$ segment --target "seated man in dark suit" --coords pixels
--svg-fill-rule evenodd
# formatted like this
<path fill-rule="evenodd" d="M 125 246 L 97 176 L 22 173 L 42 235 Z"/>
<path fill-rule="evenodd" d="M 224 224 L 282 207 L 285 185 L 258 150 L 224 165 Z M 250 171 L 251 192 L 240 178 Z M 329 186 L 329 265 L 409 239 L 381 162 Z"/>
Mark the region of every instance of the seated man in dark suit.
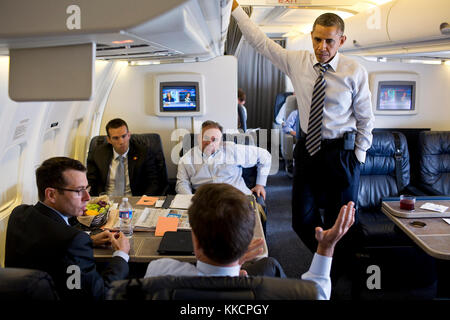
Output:
<path fill-rule="evenodd" d="M 203 184 L 196 192 L 188 209 L 189 221 L 192 228 L 192 240 L 194 251 L 197 261 L 197 265 L 168 258 L 154 260 L 148 266 L 145 277 L 153 277 L 165 275 L 182 276 L 228 276 L 235 277 L 240 275 L 265 276 L 283 276 L 284 272 L 276 260 L 272 258 L 263 258 L 251 264 L 243 264 L 261 254 L 262 241 L 252 241 L 255 222 L 254 210 L 245 195 L 235 187 L 225 183 Z M 330 269 L 335 246 L 340 239 L 348 230 L 354 222 L 354 204 L 350 201 L 347 205 L 342 207 L 334 226 L 327 230 L 317 227 L 315 231 L 318 244 L 317 251 L 313 258 L 309 271 L 302 275 L 302 279 L 312 281 L 317 284 L 319 299 L 329 299 L 331 291 Z"/>
<path fill-rule="evenodd" d="M 86 174 L 86 169 L 83 164 L 76 160 L 64 157 L 46 159 L 36 171 L 36 178 L 40 202 L 35 205 L 20 205 L 14 209 L 9 218 L 6 237 L 5 266 L 11 267 L 37 269 L 47 272 L 53 279 L 61 299 L 103 299 L 112 281 L 126 278 L 129 270 L 128 264 L 130 245 L 129 241 L 121 232 L 116 239 L 108 230 L 104 234 L 109 235 L 109 241 L 115 250 L 112 258 L 102 274 L 98 273 L 93 255 L 93 244 L 91 238 L 84 232 L 70 226 L 68 222 L 68 218 L 82 215 L 90 198 Z"/>
<path fill-rule="evenodd" d="M 157 195 L 159 188 L 158 170 L 156 163 L 156 157 L 152 150 L 146 148 L 140 145 L 130 142 L 131 134 L 128 129 L 128 124 L 123 120 L 118 118 L 110 121 L 106 126 L 107 138 L 108 144 L 100 146 L 93 151 L 89 150 L 87 161 L 87 176 L 91 189 L 91 194 L 96 195 L 105 192 L 110 195 L 123 196 Z"/>

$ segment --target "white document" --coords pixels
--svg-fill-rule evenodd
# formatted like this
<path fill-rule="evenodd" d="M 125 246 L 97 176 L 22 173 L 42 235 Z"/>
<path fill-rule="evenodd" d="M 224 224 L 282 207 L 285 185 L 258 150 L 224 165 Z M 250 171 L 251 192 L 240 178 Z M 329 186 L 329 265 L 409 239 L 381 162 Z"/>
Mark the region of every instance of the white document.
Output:
<path fill-rule="evenodd" d="M 192 194 L 177 194 L 173 200 L 170 206 L 170 208 L 184 209 L 188 209 L 191 203 L 191 200 L 193 196 Z"/>
<path fill-rule="evenodd" d="M 446 223 L 450 224 L 450 219 L 446 218 L 443 218 L 443 219 Z"/>
<path fill-rule="evenodd" d="M 156 224 L 159 216 L 165 216 L 169 213 L 169 209 L 162 209 L 146 208 L 144 209 L 134 209 L 133 212 L 132 222 L 133 228 L 149 230 L 150 232 L 156 228 Z M 118 230 L 120 229 L 120 219 L 118 219 L 113 229 Z"/>
<path fill-rule="evenodd" d="M 141 228 L 145 228 L 150 230 L 154 230 L 156 227 L 157 222 L 159 217 L 162 216 L 166 217 L 169 212 L 170 211 L 167 209 L 163 209 L 145 208 L 142 212 L 140 216 L 134 225 L 134 227 Z"/>
<path fill-rule="evenodd" d="M 155 208 L 161 208 L 164 203 L 165 200 L 163 199 L 161 200 L 157 200 L 155 204 Z"/>
<path fill-rule="evenodd" d="M 420 208 L 432 211 L 441 212 L 441 213 L 445 212 L 448 208 L 448 207 L 441 205 L 430 203 L 426 202 L 428 203 L 423 204 Z"/>

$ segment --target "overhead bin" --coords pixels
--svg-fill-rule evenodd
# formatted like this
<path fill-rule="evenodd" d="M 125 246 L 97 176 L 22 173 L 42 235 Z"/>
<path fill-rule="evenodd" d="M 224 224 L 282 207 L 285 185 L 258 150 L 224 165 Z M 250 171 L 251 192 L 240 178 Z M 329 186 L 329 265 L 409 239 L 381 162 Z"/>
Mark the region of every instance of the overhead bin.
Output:
<path fill-rule="evenodd" d="M 86 70 L 84 82 L 90 84 L 92 77 L 93 58 L 135 60 L 148 59 L 186 61 L 204 61 L 222 55 L 231 12 L 231 0 L 214 1 L 210 0 L 79 0 L 75 2 L 63 0 L 41 0 L 37 1 L 19 0 L 2 0 L 0 6 L 0 54 L 10 54 L 10 61 L 20 61 L 19 66 L 24 64 L 24 56 L 28 66 L 37 64 L 41 61 L 48 63 L 54 61 L 52 68 L 53 72 L 49 74 L 37 67 L 33 68 L 10 68 L 10 72 L 21 72 L 21 75 L 12 75 L 12 79 L 28 79 L 27 84 L 16 87 L 17 81 L 10 83 L 9 92 L 14 94 L 11 98 L 17 101 L 52 100 L 84 100 L 92 98 L 91 85 L 83 92 L 73 92 L 71 85 L 67 86 L 69 91 L 61 90 L 54 96 L 55 83 L 66 80 L 68 76 L 65 65 L 76 63 L 70 52 L 75 48 L 83 47 L 87 44 L 96 50 L 84 59 L 76 59 L 84 63 L 74 67 L 77 71 Z M 34 51 L 27 54 L 26 50 L 39 50 L 40 60 L 34 59 Z M 35 95 L 24 87 L 36 87 L 41 94 Z M 16 56 L 20 52 L 20 59 Z M 33 70 L 34 74 L 28 74 Z"/>
<path fill-rule="evenodd" d="M 413 53 L 421 48 L 440 45 L 442 50 L 442 44 L 449 46 L 450 33 L 447 26 L 450 22 L 450 1 L 446 0 L 397 0 L 358 14 L 349 18 L 345 19 L 347 40 L 342 49 L 343 52 L 349 52 L 357 54 L 375 54 L 378 52 L 394 52 L 392 48 L 401 48 L 406 53 Z"/>

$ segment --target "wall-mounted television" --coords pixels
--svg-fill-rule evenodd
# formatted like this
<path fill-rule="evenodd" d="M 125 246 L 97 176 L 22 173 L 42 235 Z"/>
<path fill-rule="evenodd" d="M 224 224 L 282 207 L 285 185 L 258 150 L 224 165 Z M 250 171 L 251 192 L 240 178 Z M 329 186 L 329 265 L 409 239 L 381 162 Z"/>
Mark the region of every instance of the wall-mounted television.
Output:
<path fill-rule="evenodd" d="M 198 86 L 198 82 L 160 82 L 160 112 L 187 111 L 198 111 L 199 107 L 199 102 L 197 98 L 199 89 Z"/>
<path fill-rule="evenodd" d="M 155 87 L 155 113 L 160 116 L 199 116 L 204 114 L 205 109 L 203 95 L 203 77 L 199 74 L 161 74 L 156 76 Z"/>
<path fill-rule="evenodd" d="M 393 72 L 378 72 L 371 74 L 369 79 L 372 98 L 373 109 L 375 114 L 388 115 L 401 115 L 418 114 L 418 89 L 419 79 L 418 74 L 401 72 L 397 73 Z"/>

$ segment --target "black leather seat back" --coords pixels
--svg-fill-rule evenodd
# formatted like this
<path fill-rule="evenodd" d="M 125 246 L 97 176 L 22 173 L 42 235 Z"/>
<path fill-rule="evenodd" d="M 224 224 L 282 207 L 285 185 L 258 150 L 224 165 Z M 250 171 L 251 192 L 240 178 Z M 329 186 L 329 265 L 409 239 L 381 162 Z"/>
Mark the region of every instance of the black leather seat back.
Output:
<path fill-rule="evenodd" d="M 421 132 L 419 137 L 420 171 L 419 175 L 420 179 L 420 182 L 434 189 L 443 195 L 450 195 L 450 131 L 429 131 L 427 132 Z"/>
<path fill-rule="evenodd" d="M 159 183 L 159 187 L 158 194 L 162 195 L 166 194 L 168 187 L 168 177 L 166 164 L 161 141 L 159 134 L 153 133 L 149 133 L 145 134 L 131 134 L 130 142 L 138 144 L 143 145 L 148 149 L 152 150 L 156 157 L 156 161 L 159 175 L 158 179 Z M 107 144 L 106 136 L 100 135 L 92 138 L 90 143 L 89 150 L 93 150 L 100 145 Z"/>
<path fill-rule="evenodd" d="M 314 282 L 302 280 L 263 277 L 189 277 L 164 276 L 141 279 L 114 281 L 106 299 L 115 300 L 293 300 L 317 300 L 317 289 Z"/>
<path fill-rule="evenodd" d="M 396 176 L 396 166 L 395 159 L 396 147 L 393 132 L 373 132 L 373 140 L 371 148 L 367 151 L 365 163 L 361 167 L 360 184 L 359 188 L 358 203 L 359 208 L 364 208 L 368 209 L 381 207 L 381 199 L 385 197 L 398 196 L 399 192 Z M 403 185 L 408 186 L 410 179 L 410 173 L 409 156 L 406 138 L 402 133 L 397 133 L 399 138 L 399 146 L 402 154 L 400 175 Z"/>
<path fill-rule="evenodd" d="M 13 268 L 0 268 L 0 301 L 9 300 L 59 300 L 52 278 L 45 272 L 31 269 Z"/>

